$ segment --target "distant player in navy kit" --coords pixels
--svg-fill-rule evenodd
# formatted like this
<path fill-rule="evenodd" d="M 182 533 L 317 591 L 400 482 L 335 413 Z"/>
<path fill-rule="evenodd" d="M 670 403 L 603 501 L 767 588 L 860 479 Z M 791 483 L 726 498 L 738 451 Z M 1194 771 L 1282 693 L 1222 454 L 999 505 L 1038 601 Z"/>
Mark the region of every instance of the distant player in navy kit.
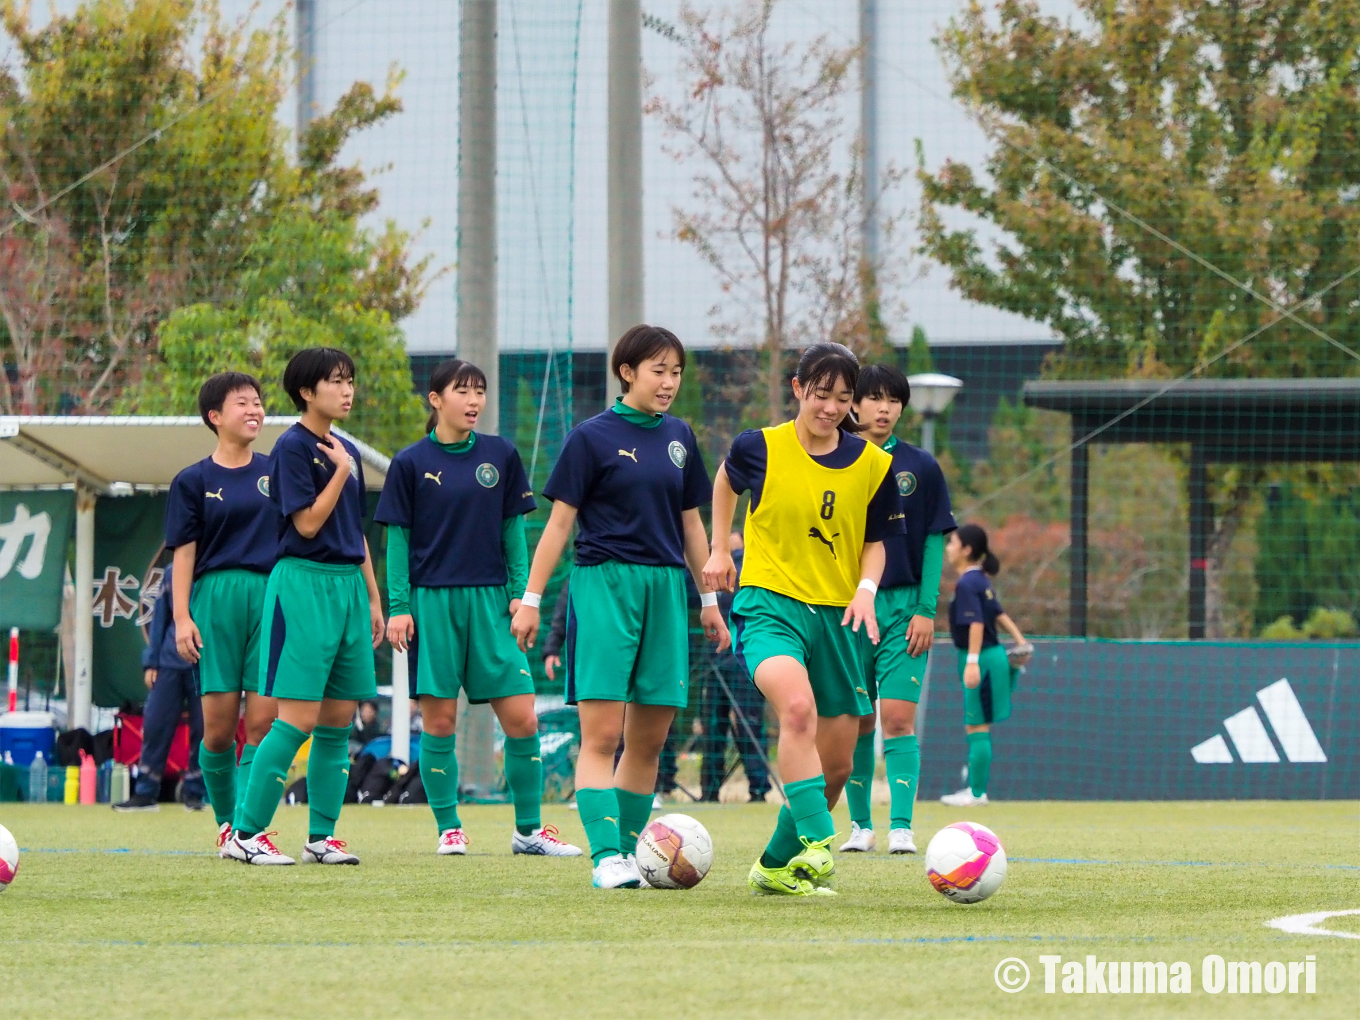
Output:
<path fill-rule="evenodd" d="M 946 535 L 955 528 L 947 486 L 938 462 L 929 452 L 899 440 L 892 434 L 910 397 L 909 381 L 896 367 L 872 364 L 861 372 L 856 388 L 855 412 L 867 438 L 892 456 L 892 474 L 902 501 L 906 532 L 885 538 L 886 563 L 874 604 L 882 638 L 877 645 L 863 644 L 869 701 L 878 703 L 884 737 L 884 754 L 891 801 L 888 849 L 894 854 L 916 853 L 912 824 L 921 757 L 914 725 L 933 638 Z M 876 846 L 871 813 L 871 794 L 875 768 L 874 742 L 875 714 L 862 716 L 852 773 L 845 790 L 852 822 L 851 836 L 840 848 L 843 852 L 870 851 Z"/>
<path fill-rule="evenodd" d="M 517 818 L 512 853 L 548 856 L 580 856 L 581 850 L 556 838 L 556 830 L 541 824 L 543 772 L 535 706 L 535 688 L 528 661 L 508 629 L 529 575 L 524 516 L 537 507 L 518 452 L 507 439 L 473 430 L 486 403 L 487 378 L 480 367 L 452 358 L 437 365 L 430 378 L 428 435 L 393 457 L 375 517 L 387 526 L 388 635 L 394 649 L 411 651 L 412 694 L 419 699 L 423 729 L 419 761 L 422 781 L 439 830 L 437 854 L 465 855 L 468 843 L 458 813 L 458 766 L 455 743 L 456 712 L 460 690 L 475 704 L 490 703 L 506 733 L 504 768 Z"/>
<path fill-rule="evenodd" d="M 200 761 L 205 785 L 218 825 L 218 852 L 223 857 L 235 856 L 232 837 L 257 748 L 276 716 L 276 701 L 258 694 L 260 632 L 267 578 L 275 563 L 278 537 L 278 511 L 269 498 L 269 458 L 250 450 L 265 420 L 260 384 L 253 376 L 237 372 L 213 374 L 200 388 L 198 403 L 202 420 L 218 437 L 213 454 L 181 471 L 172 482 L 166 509 L 166 546 L 174 551 L 173 592 L 174 624 L 178 654 L 198 668 L 204 724 Z M 246 744 L 237 763 L 236 738 L 243 694 L 245 701 Z"/>
<path fill-rule="evenodd" d="M 285 370 L 283 384 L 302 417 L 278 439 L 270 456 L 269 489 L 279 513 L 279 559 L 270 576 L 265 595 L 261 647 L 260 693 L 278 698 L 280 712 L 256 755 L 239 829 L 234 838 L 237 852 L 252 864 L 292 864 L 265 832 L 279 803 L 289 765 L 303 743 L 311 736 L 307 776 L 310 833 L 303 849 L 304 863 L 359 864 L 333 834 L 346 790 L 349 765 L 348 740 L 358 701 L 376 696 L 373 650 L 381 643 L 386 629 L 363 524 L 365 505 L 364 476 L 358 448 L 332 431 L 332 424 L 349 416 L 355 393 L 355 366 L 345 351 L 313 347 L 295 354 Z"/>
<path fill-rule="evenodd" d="M 685 361 L 684 347 L 671 331 L 641 324 L 629 330 L 616 344 L 611 366 L 625 393 L 611 408 L 571 430 L 543 494 L 555 503 L 532 564 L 527 590 L 511 627 L 522 648 L 532 647 L 539 631 L 541 595 L 576 524 L 576 563 L 571 577 L 566 646 L 567 699 L 580 709 L 581 749 L 576 768 L 577 803 L 595 866 L 592 881 L 599 888 L 637 888 L 642 881 L 632 854 L 652 808 L 660 755 L 677 710 L 688 705 L 688 612 L 684 568 L 687 562 L 701 592 L 701 622 L 709 638 L 725 650 L 729 637 L 714 594 L 700 580 L 708 542 L 698 508 L 710 500 L 711 488 L 693 430 L 686 422 L 667 414 L 680 384 Z M 625 749 L 615 769 L 620 738 Z"/>

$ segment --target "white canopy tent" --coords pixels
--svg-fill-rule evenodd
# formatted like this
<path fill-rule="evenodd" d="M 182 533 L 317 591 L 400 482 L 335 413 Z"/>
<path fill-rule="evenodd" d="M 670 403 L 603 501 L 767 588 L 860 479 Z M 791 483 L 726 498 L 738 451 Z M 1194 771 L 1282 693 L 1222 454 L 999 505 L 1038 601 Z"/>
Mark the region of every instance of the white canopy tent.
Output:
<path fill-rule="evenodd" d="M 181 469 L 211 454 L 216 442 L 198 417 L 104 416 L 0 416 L 0 490 L 67 489 L 76 492 L 75 623 L 74 681 L 69 698 L 71 727 L 88 727 L 91 717 L 95 514 L 96 497 L 165 491 Z M 393 655 L 393 713 L 394 755 L 398 740 L 409 741 L 409 705 L 406 681 L 406 656 Z M 391 459 L 339 429 L 335 430 L 359 448 L 369 489 L 382 488 Z M 297 420 L 291 417 L 267 416 L 255 449 L 267 455 L 278 437 Z M 409 746 L 401 752 L 403 761 L 409 757 Z"/>

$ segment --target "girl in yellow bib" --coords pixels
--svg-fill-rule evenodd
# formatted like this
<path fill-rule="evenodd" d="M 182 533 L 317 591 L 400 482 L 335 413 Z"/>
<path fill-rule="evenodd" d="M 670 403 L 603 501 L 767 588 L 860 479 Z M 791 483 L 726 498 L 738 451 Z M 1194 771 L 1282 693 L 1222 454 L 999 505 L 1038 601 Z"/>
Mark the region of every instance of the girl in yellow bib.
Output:
<path fill-rule="evenodd" d="M 828 895 L 835 869 L 829 846 L 835 835 L 831 812 L 851 772 L 860 716 L 872 711 L 864 681 L 859 629 L 876 645 L 879 637 L 873 601 L 885 563 L 884 537 L 904 531 L 904 517 L 888 454 L 854 434 L 861 428 L 848 417 L 860 368 L 854 354 L 839 343 L 818 343 L 803 352 L 792 387 L 800 409 L 794 422 L 738 435 L 714 480 L 712 553 L 703 573 L 706 586 L 732 591 L 736 578 L 728 542 L 739 493 L 750 491 L 744 568 L 731 612 L 733 647 L 757 686 L 774 707 L 780 722 L 779 759 L 786 801 L 766 851 L 750 871 L 749 884 L 757 894 Z"/>

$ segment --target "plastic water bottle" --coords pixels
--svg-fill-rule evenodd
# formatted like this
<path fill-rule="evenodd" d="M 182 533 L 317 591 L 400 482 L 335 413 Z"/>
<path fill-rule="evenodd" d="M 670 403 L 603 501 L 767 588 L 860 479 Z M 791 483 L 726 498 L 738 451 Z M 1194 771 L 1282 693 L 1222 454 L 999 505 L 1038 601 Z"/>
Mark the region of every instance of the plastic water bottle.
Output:
<path fill-rule="evenodd" d="M 29 802 L 34 803 L 45 803 L 47 799 L 48 768 L 42 752 L 38 750 L 30 766 L 29 789 Z"/>
<path fill-rule="evenodd" d="M 128 800 L 131 794 L 130 787 L 128 765 L 121 763 L 115 763 L 112 772 L 110 794 L 110 803 L 118 804 Z"/>
<path fill-rule="evenodd" d="M 4 764 L 12 766 L 14 764 L 12 754 L 12 752 L 8 750 L 4 752 L 4 756 L 3 758 Z"/>
<path fill-rule="evenodd" d="M 63 804 L 72 805 L 78 803 L 79 783 L 79 767 L 74 765 L 66 766 L 63 796 Z"/>
<path fill-rule="evenodd" d="M 97 770 L 96 801 L 100 803 L 109 803 L 113 763 L 110 758 L 99 765 Z"/>
<path fill-rule="evenodd" d="M 79 767 L 79 784 L 78 797 L 80 805 L 94 804 L 96 800 L 97 773 L 94 757 L 81 750 L 81 763 Z"/>

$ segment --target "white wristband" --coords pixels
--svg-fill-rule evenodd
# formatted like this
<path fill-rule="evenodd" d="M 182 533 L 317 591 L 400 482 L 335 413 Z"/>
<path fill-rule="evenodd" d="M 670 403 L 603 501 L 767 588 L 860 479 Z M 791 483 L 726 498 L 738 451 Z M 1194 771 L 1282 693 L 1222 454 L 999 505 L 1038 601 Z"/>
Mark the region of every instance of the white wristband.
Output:
<path fill-rule="evenodd" d="M 700 597 L 701 607 L 705 608 L 716 607 L 718 604 L 718 597 L 716 592 L 701 592 Z"/>
<path fill-rule="evenodd" d="M 858 589 L 868 590 L 871 594 L 876 594 L 878 587 L 878 583 L 868 578 L 860 579 L 858 586 Z"/>
<path fill-rule="evenodd" d="M 532 592 L 526 590 L 521 599 L 522 606 L 538 609 L 541 605 L 541 594 Z"/>
<path fill-rule="evenodd" d="M 966 665 L 978 665 L 980 661 L 980 657 L 979 653 L 969 653 L 966 657 Z"/>

